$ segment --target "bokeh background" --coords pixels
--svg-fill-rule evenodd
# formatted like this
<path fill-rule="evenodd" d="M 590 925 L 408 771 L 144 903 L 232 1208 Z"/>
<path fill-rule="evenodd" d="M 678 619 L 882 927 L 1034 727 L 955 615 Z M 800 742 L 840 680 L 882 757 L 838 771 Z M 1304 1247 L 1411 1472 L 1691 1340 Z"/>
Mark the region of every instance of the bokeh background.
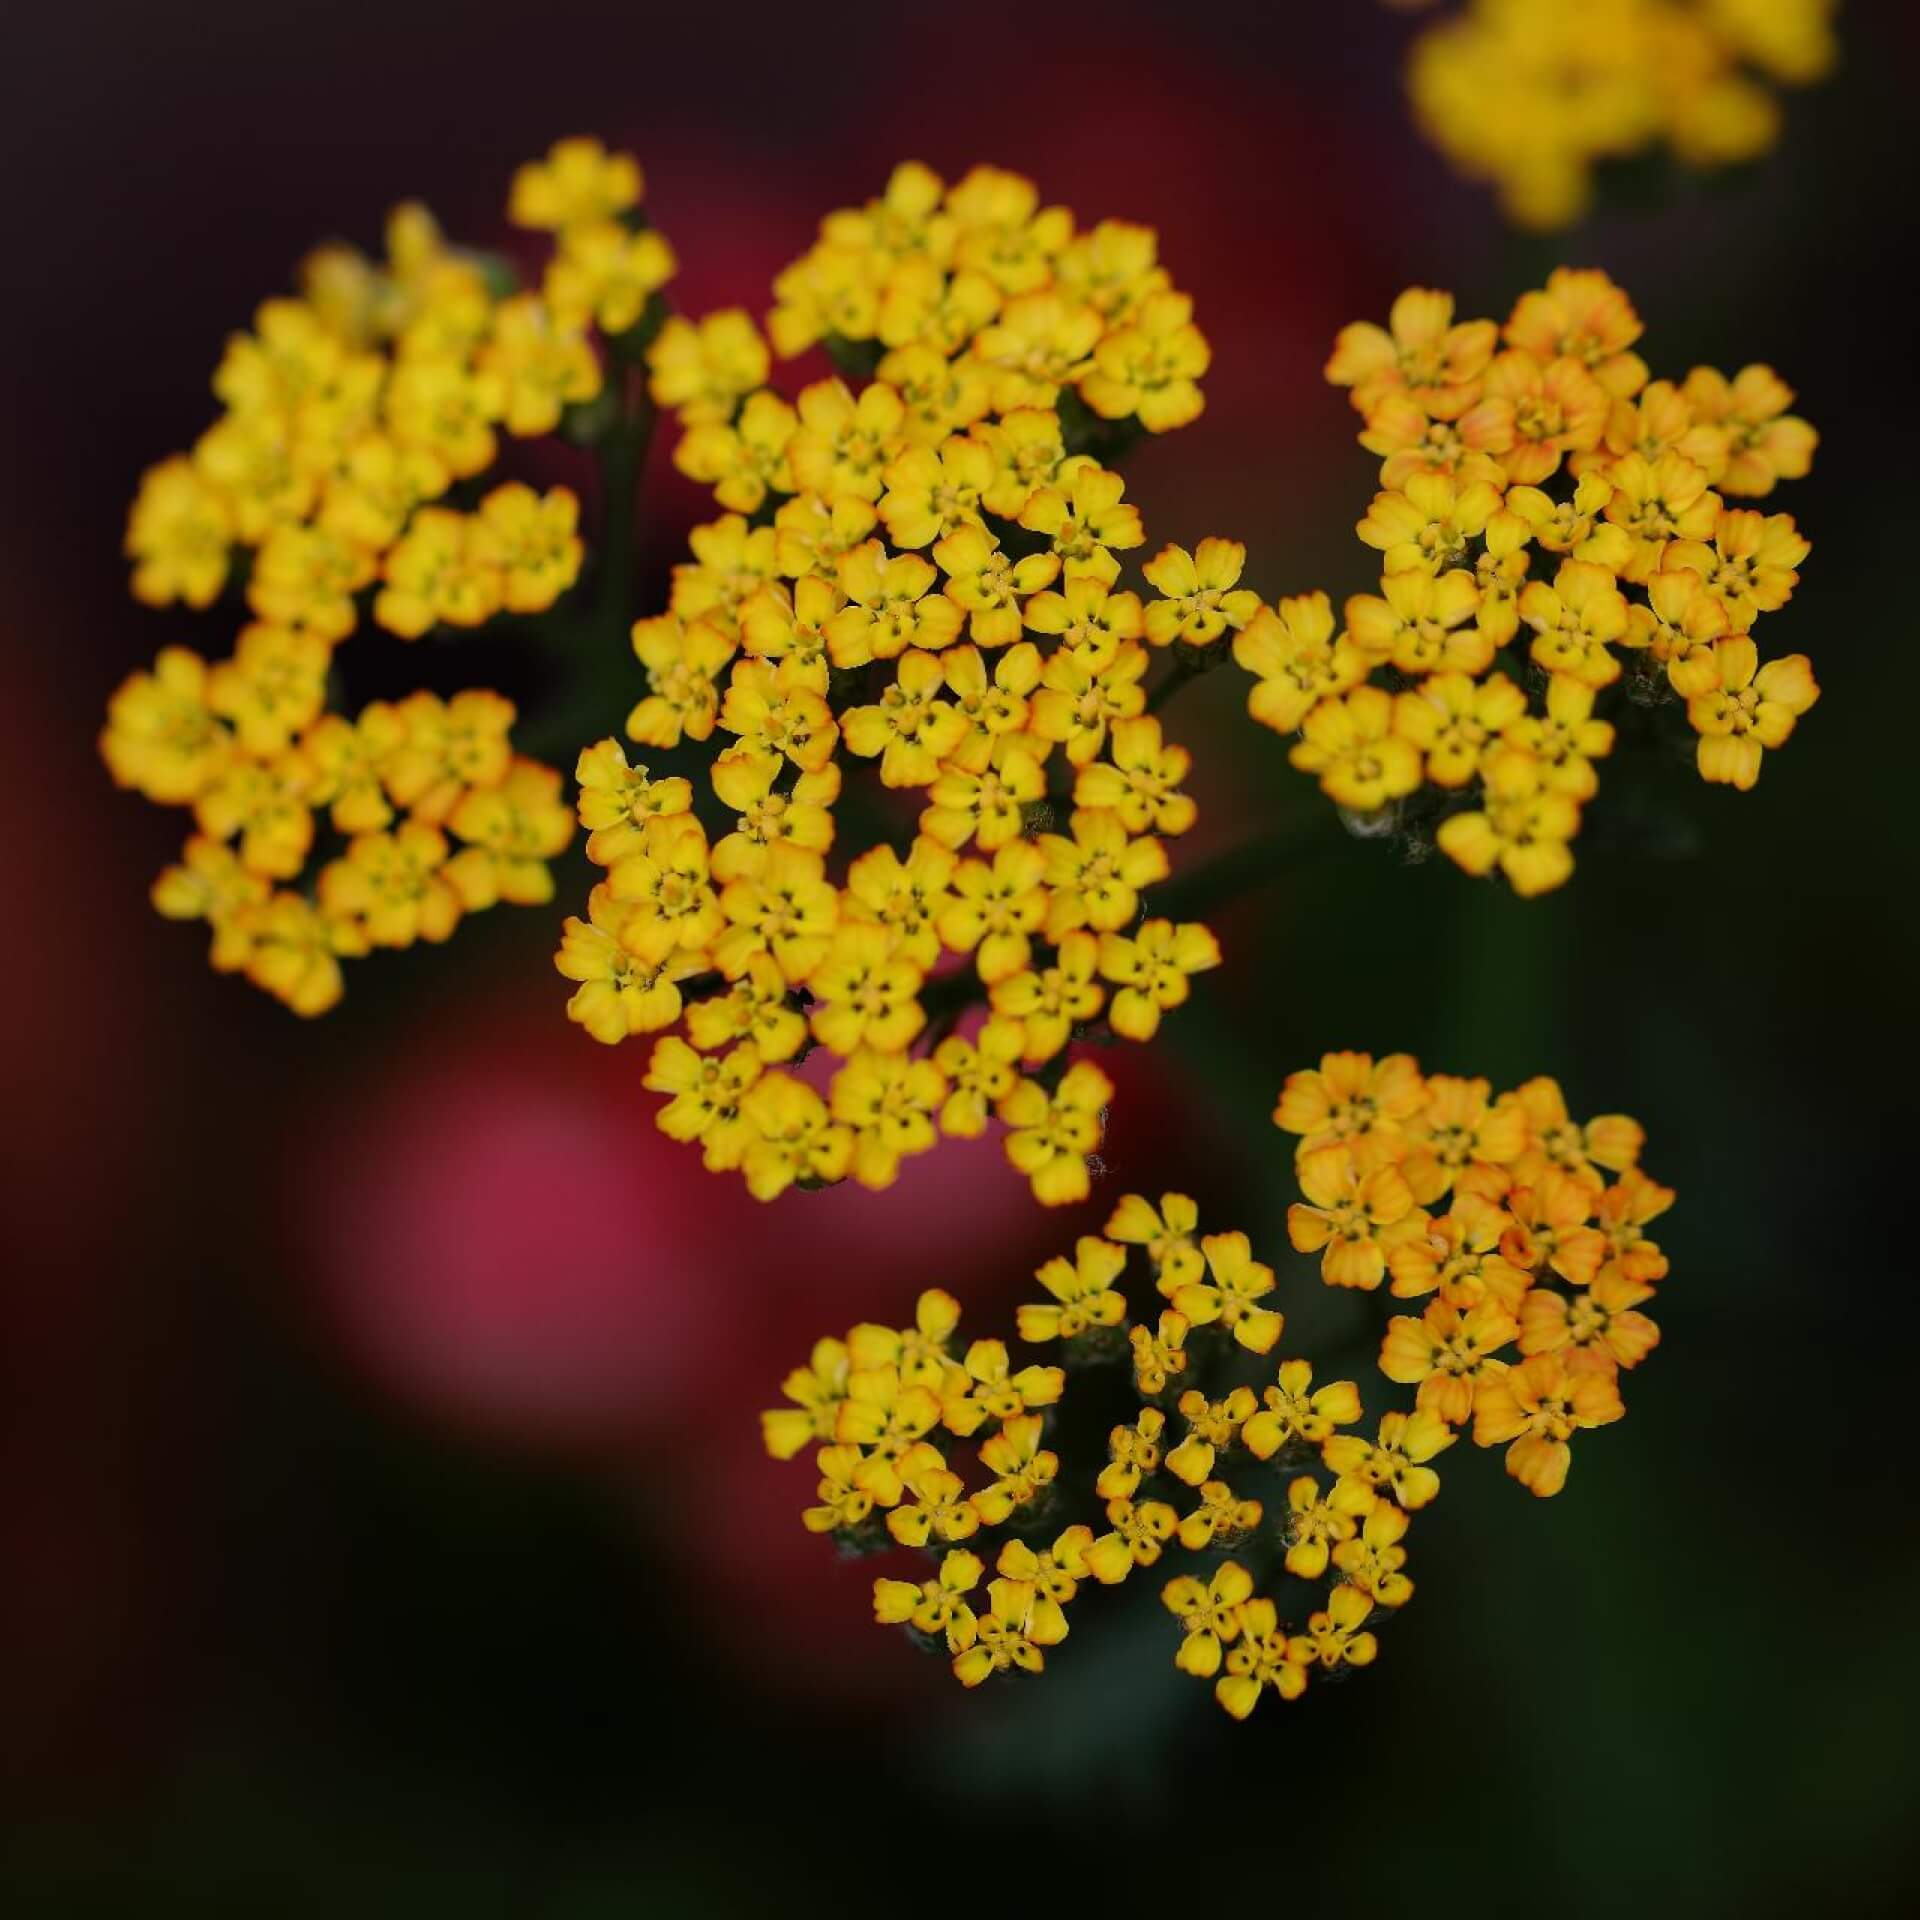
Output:
<path fill-rule="evenodd" d="M 74 0 L 11 20 L 0 128 L 7 207 L 0 881 L 6 914 L 0 1217 L 0 1732 L 8 1912 L 557 1915 L 783 1913 L 1124 1898 L 1557 1915 L 1912 1911 L 1920 1573 L 1912 1460 L 1913 848 L 1911 332 L 1897 288 L 1914 24 L 1893 6 L 1845 9 L 1846 72 L 1792 104 L 1784 147 L 1737 181 L 1669 184 L 1552 246 L 1516 241 L 1408 127 L 1398 81 L 1406 21 L 1358 1 L 1062 9 L 407 5 L 209 0 L 170 10 Z M 867 1619 L 866 1570 L 815 1550 L 794 1517 L 809 1475 L 762 1459 L 753 1416 L 813 1337 L 948 1284 L 985 1324 L 1084 1219 L 1042 1218 L 993 1151 L 943 1150 L 879 1198 L 843 1191 L 758 1209 L 654 1133 L 638 1048 L 603 1053 L 562 1020 L 553 913 L 499 911 L 431 950 L 355 968 L 346 1007 L 316 1028 L 203 966 L 201 941 L 145 908 L 179 822 L 110 787 L 91 744 L 108 690 L 161 643 L 208 633 L 127 599 L 117 544 L 137 471 L 200 430 L 219 344 L 319 237 L 373 241 L 392 200 L 424 196 L 458 238 L 500 244 L 507 173 L 559 134 L 590 129 L 639 151 L 692 308 L 763 297 L 822 212 L 875 192 L 896 158 L 1016 165 L 1082 214 L 1150 220 L 1217 349 L 1206 416 L 1129 466 L 1155 540 L 1237 533 L 1264 593 L 1370 586 L 1352 529 L 1373 475 L 1320 368 L 1335 328 L 1422 281 L 1497 315 L 1556 258 L 1606 266 L 1636 294 L 1656 372 L 1772 360 L 1824 435 L 1815 475 L 1782 497 L 1815 541 L 1802 590 L 1765 636 L 1814 655 L 1825 697 L 1750 797 L 1673 778 L 1642 811 L 1582 840 L 1577 882 L 1536 904 L 1346 838 L 1276 741 L 1237 720 L 1238 674 L 1203 681 L 1172 710 L 1218 843 L 1297 820 L 1307 851 L 1222 920 L 1230 964 L 1129 1075 L 1095 1216 L 1124 1187 L 1183 1183 L 1277 1248 L 1287 1156 L 1266 1115 L 1282 1075 L 1331 1047 L 1408 1048 L 1447 1070 L 1560 1075 L 1577 1109 L 1641 1115 L 1655 1173 L 1679 1187 L 1657 1360 L 1634 1378 L 1629 1421 L 1583 1444 L 1567 1496 L 1539 1504 L 1474 1458 L 1416 1539 L 1420 1594 L 1370 1675 L 1234 1730 L 1153 1640 L 1076 1638 L 1043 1684 L 971 1698 Z M 657 449 L 646 560 L 654 595 L 700 502 Z M 1330 1310 L 1283 1264 L 1299 1331 Z"/>

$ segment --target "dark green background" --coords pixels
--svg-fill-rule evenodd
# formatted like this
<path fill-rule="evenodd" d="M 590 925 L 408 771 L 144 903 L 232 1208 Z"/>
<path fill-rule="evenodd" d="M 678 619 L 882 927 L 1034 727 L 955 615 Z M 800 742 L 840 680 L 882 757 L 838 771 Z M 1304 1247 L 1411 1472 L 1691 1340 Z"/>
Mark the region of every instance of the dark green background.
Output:
<path fill-rule="evenodd" d="M 1236 1911 L 1731 1914 L 1904 1912 L 1915 1895 L 1912 1175 L 1914 328 L 1901 274 L 1913 42 L 1888 8 L 1846 8 L 1847 71 L 1792 104 L 1783 149 L 1738 181 L 1621 183 L 1638 200 L 1551 247 L 1516 242 L 1405 126 L 1396 71 L 1406 24 L 1358 4 L 1043 12 L 584 8 L 231 5 L 177 10 L 71 4 L 14 22 L 0 120 L 9 213 L 4 486 L 7 940 L 0 1728 L 14 1912 L 596 1915 L 1078 1904 L 1113 1884 Z M 1638 298 L 1656 372 L 1772 360 L 1824 435 L 1814 476 L 1780 495 L 1815 545 L 1799 594 L 1761 639 L 1813 655 L 1824 698 L 1748 797 L 1662 774 L 1610 780 L 1570 888 L 1536 903 L 1346 840 L 1276 740 L 1235 720 L 1239 675 L 1204 681 L 1172 711 L 1221 842 L 1296 820 L 1312 851 L 1221 922 L 1230 962 L 1158 1051 L 1191 1064 L 1137 1091 L 1108 1192 L 1179 1169 L 1274 1254 L 1286 1152 L 1265 1118 L 1280 1077 L 1332 1046 L 1407 1047 L 1448 1070 L 1559 1075 L 1578 1110 L 1637 1113 L 1656 1174 L 1678 1187 L 1658 1355 L 1630 1381 L 1628 1422 L 1581 1444 L 1567 1495 L 1534 1503 L 1485 1459 L 1460 1459 L 1412 1542 L 1419 1595 L 1372 1674 L 1235 1730 L 1127 1619 L 1071 1642 L 1044 1683 L 961 1704 L 895 1660 L 901 1683 L 789 1686 L 768 1668 L 833 1676 L 866 1644 L 821 1622 L 864 1606 L 862 1573 L 708 1583 L 678 1538 L 684 1502 L 739 1500 L 738 1559 L 804 1495 L 804 1468 L 706 1478 L 715 1428 L 748 1422 L 809 1330 L 888 1310 L 944 1271 L 903 1205 L 885 1255 L 821 1252 L 801 1198 L 784 1203 L 788 1253 L 757 1276 L 786 1343 L 703 1346 L 699 1307 L 671 1333 L 713 1371 L 707 1410 L 625 1440 L 556 1444 L 435 1410 L 366 1376 L 330 1319 L 304 1167 L 354 1205 L 329 1157 L 423 1060 L 479 1061 L 509 1025 L 530 1086 L 638 1089 L 639 1054 L 584 1068 L 549 968 L 553 915 L 498 913 L 443 954 L 369 966 L 319 1031 L 203 969 L 194 936 L 149 917 L 140 896 L 178 824 L 111 790 L 90 749 L 106 692 L 162 640 L 218 638 L 125 600 L 116 546 L 137 470 L 199 430 L 218 341 L 323 233 L 372 238 L 390 200 L 417 191 L 463 236 L 494 242 L 508 168 L 559 133 L 591 128 L 639 150 L 691 304 L 760 297 L 821 212 L 873 192 L 896 156 L 1020 165 L 1083 214 L 1150 218 L 1218 351 L 1208 416 L 1131 467 L 1154 540 L 1238 534 L 1263 593 L 1369 585 L 1352 529 L 1373 475 L 1318 367 L 1334 328 L 1419 280 L 1496 315 L 1555 258 L 1607 266 Z M 699 503 L 656 462 L 650 593 Z M 1286 1305 L 1304 1335 L 1331 1310 L 1290 1264 Z M 639 1300 L 657 1250 L 643 1233 L 630 1249 Z M 1000 1263 L 1003 1290 L 1032 1262 L 1025 1238 Z"/>

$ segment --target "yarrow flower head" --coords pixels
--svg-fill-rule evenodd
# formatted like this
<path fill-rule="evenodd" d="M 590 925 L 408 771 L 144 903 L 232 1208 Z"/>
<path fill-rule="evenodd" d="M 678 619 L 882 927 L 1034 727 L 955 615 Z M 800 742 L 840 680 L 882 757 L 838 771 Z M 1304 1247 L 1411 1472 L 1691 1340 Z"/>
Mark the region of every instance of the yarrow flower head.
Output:
<path fill-rule="evenodd" d="M 1085 1198 L 1113 1084 L 1082 1046 L 1151 1039 L 1221 954 L 1210 930 L 1152 911 L 1175 842 L 1195 824 L 1187 755 L 1148 713 L 1146 679 L 1162 655 L 1219 654 L 1259 610 L 1238 543 L 1216 537 L 1154 553 L 1114 463 L 1137 436 L 1174 429 L 1200 412 L 1208 349 L 1148 230 L 1110 220 L 1085 231 L 1020 175 L 981 166 L 952 184 L 909 162 L 867 206 L 829 215 L 813 248 L 779 275 L 765 334 L 743 310 L 666 321 L 644 352 L 651 402 L 678 418 L 677 467 L 713 491 L 719 516 L 694 530 L 666 607 L 631 629 L 646 688 L 618 740 L 591 746 L 578 767 L 589 856 L 606 871 L 583 917 L 568 922 L 557 964 L 577 985 L 569 1015 L 600 1041 L 648 1036 L 663 1125 L 764 1197 L 850 1178 L 877 1189 L 945 1135 L 975 1137 L 999 1121 L 1007 1157 L 1047 1205 Z M 767 384 L 773 361 L 824 343 L 841 372 L 787 396 Z"/>
<path fill-rule="evenodd" d="M 1595 167 L 1663 147 L 1688 168 L 1704 170 L 1753 161 L 1777 143 L 1784 114 L 1774 87 L 1808 85 L 1828 75 L 1837 59 L 1833 22 L 1838 0 L 1585 0 L 1576 7 L 1537 4 L 1537 0 L 1467 0 L 1459 10 L 1428 28 L 1410 50 L 1407 83 L 1419 126 L 1461 174 L 1493 184 L 1507 217 L 1526 228 L 1553 229 L 1580 219 L 1593 201 Z"/>
<path fill-rule="evenodd" d="M 460 918 L 501 901 L 544 905 L 553 890 L 547 867 L 575 832 L 558 773 L 513 750 L 514 705 L 490 691 L 423 692 L 341 709 L 334 690 L 353 681 L 369 627 L 407 641 L 472 632 L 503 616 L 537 619 L 564 607 L 585 560 L 574 491 L 490 477 L 508 441 L 541 438 L 571 425 L 605 392 L 608 364 L 646 324 L 650 302 L 675 269 L 671 248 L 643 224 L 637 163 L 585 139 L 565 140 L 514 176 L 510 217 L 554 240 L 545 280 L 517 292 L 507 262 L 450 246 L 424 206 L 404 204 L 389 217 L 384 261 L 335 244 L 307 257 L 296 296 L 271 298 L 228 344 L 211 383 L 224 411 L 191 448 L 148 471 L 130 513 L 126 540 L 134 596 L 148 606 L 227 607 L 247 620 L 226 660 L 171 646 L 112 696 L 100 748 L 113 778 L 160 804 L 191 808 L 195 830 L 181 859 L 154 886 L 160 912 L 209 925 L 216 968 L 243 973 L 303 1015 L 323 1012 L 340 998 L 342 958 L 448 937 Z"/>
<path fill-rule="evenodd" d="M 767 1452 L 782 1460 L 812 1453 L 817 1492 L 801 1521 L 851 1553 L 922 1554 L 923 1565 L 873 1582 L 874 1617 L 946 1659 L 963 1687 L 1001 1675 L 1040 1673 L 1069 1640 L 1137 1597 L 1174 1618 L 1169 1657 L 1236 1718 L 1374 1662 L 1395 1614 L 1413 1598 L 1406 1536 L 1438 1499 L 1458 1440 L 1504 1449 L 1508 1474 L 1541 1497 L 1564 1489 L 1575 1437 L 1622 1417 L 1621 1381 L 1658 1343 L 1648 1306 L 1668 1268 L 1647 1230 L 1675 1198 L 1640 1169 L 1643 1130 L 1623 1114 L 1575 1123 L 1556 1082 L 1541 1077 L 1497 1096 L 1484 1080 L 1425 1074 L 1410 1056 L 1335 1053 L 1287 1080 L 1274 1117 L 1293 1138 L 1304 1197 L 1289 1215 L 1289 1237 L 1330 1282 L 1422 1310 L 1381 1314 L 1382 1404 L 1367 1412 L 1355 1380 L 1319 1379 L 1307 1357 L 1276 1354 L 1285 1319 L 1262 1304 L 1276 1283 L 1239 1231 L 1195 1237 L 1199 1216 L 1187 1195 L 1122 1196 L 1107 1230 L 1038 1270 L 1048 1302 L 1020 1308 L 1017 1332 L 1065 1365 L 1017 1367 L 1000 1340 L 959 1341 L 959 1304 L 941 1289 L 922 1294 L 910 1328 L 866 1324 L 822 1341 L 784 1383 L 785 1406 L 761 1416 Z M 1108 1366 L 1131 1378 L 1139 1408 L 1084 1459 L 1058 1418 L 1073 1374 Z M 1308 1589 L 1288 1622 L 1272 1585 L 1283 1575 Z"/>
<path fill-rule="evenodd" d="M 1292 764 L 1314 775 L 1357 833 L 1395 832 L 1419 852 L 1435 845 L 1470 875 L 1498 875 L 1529 897 L 1563 885 L 1574 869 L 1573 844 L 1608 763 L 1678 736 L 1705 781 L 1747 790 L 1820 693 L 1804 654 L 1761 659 L 1753 628 L 1791 598 L 1810 547 L 1790 515 L 1732 505 L 1808 473 L 1818 439 L 1771 368 L 1751 365 L 1733 379 L 1698 367 L 1682 382 L 1652 379 L 1636 348 L 1643 325 L 1625 293 L 1600 272 L 1562 268 L 1517 302 L 1505 325 L 1456 319 L 1450 294 L 1411 288 L 1397 299 L 1385 327 L 1362 321 L 1342 329 L 1326 371 L 1366 422 L 1360 444 L 1385 458 L 1375 499 L 1356 532 L 1383 560 L 1378 593 L 1350 596 L 1339 624 L 1325 594 L 1302 596 L 1253 617 L 1232 642 L 1236 661 L 1254 677 L 1247 710 L 1262 726 L 1296 736 Z"/>

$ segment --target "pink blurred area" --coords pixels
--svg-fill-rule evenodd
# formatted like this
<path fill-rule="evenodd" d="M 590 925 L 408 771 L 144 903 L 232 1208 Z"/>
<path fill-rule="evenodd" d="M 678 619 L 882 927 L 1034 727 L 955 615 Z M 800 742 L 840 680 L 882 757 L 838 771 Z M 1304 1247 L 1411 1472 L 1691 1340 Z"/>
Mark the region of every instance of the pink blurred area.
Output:
<path fill-rule="evenodd" d="M 473 1439 L 573 1457 L 631 1487 L 637 1522 L 662 1560 L 711 1591 L 721 1618 L 775 1609 L 810 1635 L 821 1658 L 800 1664 L 731 1636 L 727 1658 L 768 1661 L 764 1683 L 856 1701 L 896 1692 L 915 1662 L 869 1661 L 864 1572 L 835 1562 L 797 1521 L 813 1490 L 809 1458 L 778 1465 L 764 1455 L 755 1415 L 820 1337 L 867 1318 L 907 1325 L 923 1288 L 944 1285 L 964 1302 L 963 1337 L 1007 1333 L 1012 1301 L 1034 1289 L 1033 1268 L 1103 1222 L 1120 1187 L 1104 1179 L 1086 1205 L 1049 1214 L 1032 1206 L 996 1139 L 944 1143 L 877 1194 L 852 1184 L 758 1204 L 735 1175 L 714 1175 L 652 1124 L 660 1099 L 640 1089 L 645 1043 L 603 1050 L 558 1019 L 559 982 L 539 1009 L 519 986 L 499 995 L 453 994 L 394 1051 L 288 1134 L 285 1174 L 295 1242 L 308 1249 L 320 1320 L 352 1364 L 399 1406 Z M 1144 1054 L 1116 1059 L 1111 1161 L 1173 1178 L 1205 1151 L 1199 1138 L 1179 1157 L 1156 1147 L 1161 1113 L 1183 1093 L 1169 1073 Z"/>

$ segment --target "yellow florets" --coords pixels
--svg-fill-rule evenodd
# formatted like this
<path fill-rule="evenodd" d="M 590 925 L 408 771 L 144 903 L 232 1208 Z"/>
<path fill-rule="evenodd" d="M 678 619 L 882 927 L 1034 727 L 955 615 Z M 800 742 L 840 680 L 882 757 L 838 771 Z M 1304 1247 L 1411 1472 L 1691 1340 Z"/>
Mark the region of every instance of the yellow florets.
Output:
<path fill-rule="evenodd" d="M 353 720 L 326 709 L 337 651 L 366 620 L 406 639 L 555 609 L 577 582 L 584 559 L 574 492 L 508 481 L 449 505 L 450 491 L 495 464 L 501 437 L 547 434 L 603 387 L 592 329 L 631 330 L 674 265 L 664 242 L 638 225 L 639 169 L 590 141 L 564 141 L 514 180 L 514 219 L 555 233 L 547 293 L 502 297 L 506 265 L 448 247 L 426 209 L 407 204 L 390 217 L 384 263 L 332 245 L 303 263 L 299 296 L 269 300 L 226 348 L 212 384 L 226 411 L 192 449 L 150 470 L 130 514 L 126 545 L 137 599 L 207 609 L 228 593 L 251 614 L 230 658 L 210 664 L 177 646 L 115 693 L 100 746 L 114 779 L 164 804 L 192 806 L 198 832 L 154 891 L 161 912 L 211 923 L 216 967 L 244 971 L 303 1014 L 322 1011 L 340 995 L 339 958 L 448 934 L 460 916 L 502 899 L 538 903 L 551 895 L 547 864 L 573 837 L 558 774 L 512 755 L 509 703 L 482 692 L 374 703 Z M 311 891 L 271 893 L 273 883 L 296 883 L 312 861 Z M 311 859 L 324 834 L 339 835 L 338 857 Z"/>
<path fill-rule="evenodd" d="M 1380 1374 L 1410 1395 L 1366 1420 L 1354 1380 L 1317 1381 L 1305 1357 L 1271 1358 L 1284 1318 L 1258 1302 L 1275 1284 L 1240 1232 L 1192 1239 L 1197 1211 L 1186 1195 L 1122 1196 L 1107 1229 L 1037 1271 L 1048 1302 L 1019 1308 L 1018 1334 L 1064 1364 L 1016 1368 L 1000 1340 L 958 1344 L 959 1303 L 939 1289 L 921 1294 L 911 1328 L 864 1325 L 821 1343 L 783 1385 L 788 1405 L 761 1416 L 767 1452 L 784 1460 L 812 1451 L 819 1483 L 802 1523 L 855 1553 L 917 1549 L 933 1562 L 925 1577 L 876 1580 L 874 1615 L 948 1658 L 963 1686 L 1012 1668 L 1038 1673 L 1093 1593 L 1179 1552 L 1215 1555 L 1212 1568 L 1174 1574 L 1159 1597 L 1181 1626 L 1174 1665 L 1209 1682 L 1226 1712 L 1244 1719 L 1268 1688 L 1290 1701 L 1316 1677 L 1373 1662 L 1381 1633 L 1414 1593 L 1404 1538 L 1442 1489 L 1436 1461 L 1463 1436 L 1504 1449 L 1508 1473 L 1537 1496 L 1563 1489 L 1574 1435 L 1621 1418 L 1619 1379 L 1656 1345 L 1659 1330 L 1643 1311 L 1668 1267 L 1646 1230 L 1675 1197 L 1639 1170 L 1642 1129 L 1622 1114 L 1574 1124 L 1557 1084 L 1542 1077 L 1496 1097 L 1485 1080 L 1423 1074 L 1411 1056 L 1337 1053 L 1286 1081 L 1275 1122 L 1298 1138 L 1295 1169 L 1306 1199 L 1289 1212 L 1289 1237 L 1331 1283 L 1423 1303 L 1419 1316 L 1381 1314 Z M 1140 1410 L 1090 1458 L 1057 1452 L 1055 1422 L 1070 1370 L 1129 1365 Z M 1260 1587 L 1284 1574 L 1315 1589 L 1290 1627 Z M 1063 1502 L 1085 1515 L 1062 1527 Z"/>
<path fill-rule="evenodd" d="M 706 778 L 669 815 L 641 800 L 662 785 L 609 739 L 582 756 L 583 820 L 606 876 L 584 920 L 569 921 L 558 964 L 579 986 L 569 1013 L 599 1040 L 658 1034 L 648 1080 L 671 1096 L 660 1123 L 763 1197 L 846 1178 L 883 1188 L 907 1158 L 1002 1122 L 1008 1158 L 1049 1205 L 1084 1198 L 1113 1085 L 1075 1043 L 1150 1038 L 1220 952 L 1206 927 L 1141 916 L 1197 812 L 1182 788 L 1191 760 L 1144 710 L 1156 647 L 1192 660 L 1255 617 L 1259 597 L 1238 583 L 1245 549 L 1222 538 L 1164 550 L 1143 568 L 1152 603 L 1117 579 L 1146 534 L 1110 460 L 1135 428 L 1167 429 L 1196 414 L 1206 350 L 1145 229 L 1110 223 L 1082 233 L 1020 176 L 980 167 L 953 186 L 910 164 L 867 209 L 828 216 L 813 252 L 780 276 L 768 333 L 783 356 L 825 338 L 847 372 L 784 397 L 769 388 L 770 345 L 741 310 L 667 322 L 646 350 L 650 397 L 681 425 L 674 464 L 712 489 L 722 515 L 694 530 L 665 611 L 632 627 L 647 686 L 625 729 L 650 762 L 700 747 Z M 793 1071 L 815 1046 L 837 1061 L 817 1090 Z M 630 789 L 640 809 L 619 819 L 608 786 Z"/>
<path fill-rule="evenodd" d="M 1408 84 L 1416 116 L 1429 138 L 1464 175 L 1493 183 L 1507 216 L 1522 226 L 1546 229 L 1567 225 L 1582 216 L 1592 200 L 1594 167 L 1664 145 L 1685 166 L 1705 169 L 1754 160 L 1777 140 L 1783 111 L 1772 87 L 1810 84 L 1828 74 L 1838 58 L 1831 25 L 1838 0 L 1582 0 L 1580 5 L 1541 4 L 1541 0 L 1468 0 L 1461 10 L 1426 30 L 1410 52 Z"/>
<path fill-rule="evenodd" d="M 1300 737 L 1290 753 L 1362 831 L 1396 830 L 1478 875 L 1499 871 L 1519 894 L 1540 894 L 1569 878 L 1583 811 L 1622 735 L 1637 741 L 1684 712 L 1703 779 L 1750 789 L 1768 748 L 1779 748 L 1820 692 L 1803 654 L 1761 663 L 1750 630 L 1790 598 L 1809 548 L 1790 516 L 1732 506 L 1809 472 L 1818 435 L 1790 411 L 1794 393 L 1767 366 L 1748 366 L 1735 379 L 1698 367 L 1681 383 L 1653 379 L 1635 348 L 1643 327 L 1627 296 L 1601 272 L 1561 269 L 1518 301 L 1506 324 L 1456 320 L 1450 294 L 1413 288 L 1398 297 L 1386 327 L 1359 322 L 1342 329 L 1326 372 L 1365 420 L 1360 444 L 1384 458 L 1376 496 L 1356 533 L 1383 557 L 1379 593 L 1350 596 L 1340 625 L 1324 593 L 1258 611 L 1233 640 L 1234 658 L 1255 677 L 1248 712 L 1265 727 Z"/>

